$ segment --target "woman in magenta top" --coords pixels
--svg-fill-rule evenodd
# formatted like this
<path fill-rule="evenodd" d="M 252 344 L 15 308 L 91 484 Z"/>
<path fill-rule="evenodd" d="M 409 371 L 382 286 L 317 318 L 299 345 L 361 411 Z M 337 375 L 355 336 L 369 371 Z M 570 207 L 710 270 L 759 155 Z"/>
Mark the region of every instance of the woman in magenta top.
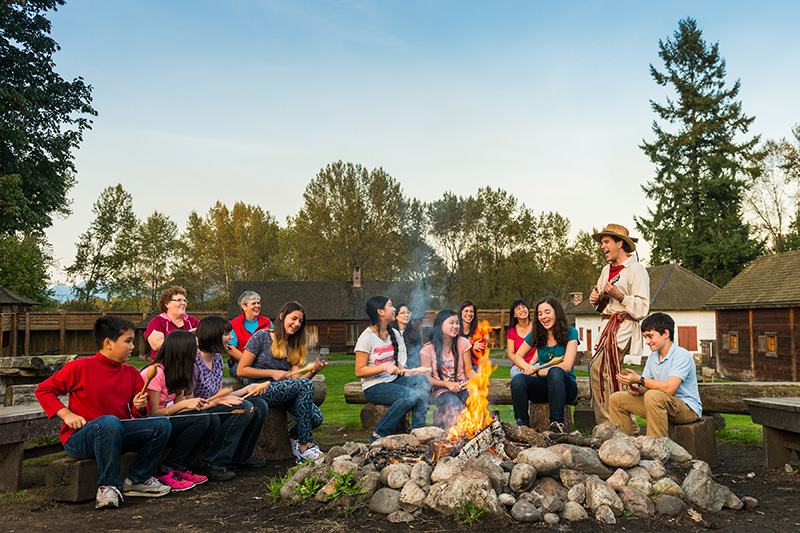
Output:
<path fill-rule="evenodd" d="M 148 325 L 144 335 L 151 349 L 151 362 L 155 360 L 166 336 L 171 332 L 177 330 L 183 330 L 195 332 L 200 320 L 186 313 L 187 305 L 187 294 L 185 288 L 174 286 L 167 289 L 161 296 L 159 300 L 159 306 L 162 313 L 153 318 Z"/>
<path fill-rule="evenodd" d="M 512 302 L 510 310 L 510 320 L 506 335 L 507 341 L 507 353 L 509 358 L 513 361 L 513 357 L 523 344 L 527 335 L 532 331 L 533 324 L 530 318 L 530 311 L 525 301 L 521 299 L 517 299 Z M 535 354 L 535 349 L 531 348 L 524 356 L 525 361 L 529 363 Z M 511 379 L 522 371 L 514 364 L 511 369 Z"/>

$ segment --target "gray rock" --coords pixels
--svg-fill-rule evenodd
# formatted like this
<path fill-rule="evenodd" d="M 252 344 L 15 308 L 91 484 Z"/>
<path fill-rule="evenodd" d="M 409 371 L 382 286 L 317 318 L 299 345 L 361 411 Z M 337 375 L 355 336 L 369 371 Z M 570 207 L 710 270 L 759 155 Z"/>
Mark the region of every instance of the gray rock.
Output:
<path fill-rule="evenodd" d="M 692 456 L 681 446 L 675 442 L 670 439 L 667 439 L 664 441 L 670 454 L 670 461 L 677 463 L 684 463 L 692 460 Z"/>
<path fill-rule="evenodd" d="M 397 490 L 385 487 L 378 490 L 370 499 L 369 510 L 376 513 L 388 515 L 398 510 L 400 503 L 401 492 Z"/>
<path fill-rule="evenodd" d="M 404 507 L 411 506 L 414 510 L 422 505 L 426 497 L 426 493 L 412 481 L 408 480 L 401 490 L 400 502 Z"/>
<path fill-rule="evenodd" d="M 376 466 L 371 463 L 369 463 L 364 465 L 361 469 L 362 472 L 367 473 L 372 472 L 376 472 L 377 470 Z"/>
<path fill-rule="evenodd" d="M 552 451 L 548 448 L 529 448 L 520 452 L 516 459 L 517 464 L 522 463 L 528 464 L 534 467 L 538 475 L 543 476 L 548 476 L 558 471 L 562 467 L 563 462 L 560 456 Z"/>
<path fill-rule="evenodd" d="M 552 495 L 557 497 L 563 501 L 567 499 L 568 490 L 558 481 L 551 477 L 538 479 L 533 488 L 534 491 L 543 497 Z"/>
<path fill-rule="evenodd" d="M 412 467 L 409 465 L 401 463 L 390 465 L 383 469 L 380 474 L 381 482 L 385 485 L 395 489 L 401 489 L 409 480 Z"/>
<path fill-rule="evenodd" d="M 418 438 L 410 434 L 397 434 L 384 437 L 377 440 L 372 444 L 372 447 L 381 447 L 387 450 L 395 450 L 409 448 L 417 448 L 420 446 L 420 442 Z"/>
<path fill-rule="evenodd" d="M 572 502 L 575 502 L 582 505 L 585 500 L 586 492 L 585 485 L 582 483 L 574 485 L 569 489 L 567 499 Z"/>
<path fill-rule="evenodd" d="M 642 478 L 636 477 L 637 478 L 632 478 L 628 481 L 627 486 L 635 489 L 645 494 L 650 494 L 652 491 L 652 483 L 647 480 Z"/>
<path fill-rule="evenodd" d="M 503 472 L 503 477 L 504 485 L 507 487 L 510 481 L 511 473 L 506 471 Z"/>
<path fill-rule="evenodd" d="M 535 522 L 539 520 L 541 516 L 541 513 L 534 505 L 527 501 L 523 500 L 518 500 L 513 506 L 511 510 L 511 514 L 514 519 L 520 522 Z"/>
<path fill-rule="evenodd" d="M 643 517 L 653 516 L 655 511 L 654 504 L 646 494 L 639 491 L 631 487 L 627 486 L 619 489 L 618 494 L 624 505 L 625 510 L 632 516 Z"/>
<path fill-rule="evenodd" d="M 521 500 L 527 501 L 535 506 L 535 507 L 540 508 L 544 497 L 540 494 L 534 491 L 528 491 L 520 494 L 518 499 Z"/>
<path fill-rule="evenodd" d="M 683 513 L 687 508 L 685 504 L 681 499 L 668 495 L 663 495 L 656 501 L 655 507 L 658 513 L 668 516 L 677 516 Z"/>
<path fill-rule="evenodd" d="M 536 480 L 537 474 L 536 469 L 531 465 L 524 463 L 519 463 L 514 468 L 511 473 L 508 485 L 515 493 L 520 493 L 528 491 L 533 485 Z"/>
<path fill-rule="evenodd" d="M 683 465 L 690 471 L 697 470 L 701 472 L 709 478 L 714 479 L 714 475 L 709 466 L 705 461 L 699 460 L 692 460 Z"/>
<path fill-rule="evenodd" d="M 792 474 L 794 471 L 792 466 L 788 463 L 787 462 L 784 466 L 784 472 L 790 474 Z"/>
<path fill-rule="evenodd" d="M 425 444 L 429 443 L 433 441 L 443 439 L 447 434 L 445 430 L 436 426 L 427 426 L 412 430 L 410 434 L 417 438 L 420 443 Z"/>
<path fill-rule="evenodd" d="M 604 441 L 612 439 L 620 435 L 626 436 L 620 425 L 610 422 L 597 425 L 593 428 L 592 436 L 600 439 Z"/>
<path fill-rule="evenodd" d="M 341 456 L 346 455 L 350 455 L 350 452 L 347 451 L 347 449 L 341 446 L 333 446 L 327 453 L 324 459 L 324 463 L 330 466 L 335 458 Z"/>
<path fill-rule="evenodd" d="M 745 506 L 741 499 L 738 498 L 733 492 L 729 491 L 726 501 L 724 505 L 727 508 L 738 510 L 742 509 Z"/>
<path fill-rule="evenodd" d="M 516 465 L 516 464 L 518 464 L 513 461 L 502 461 L 501 466 L 505 471 L 510 473 Z"/>
<path fill-rule="evenodd" d="M 605 505 L 601 505 L 595 512 L 595 519 L 599 522 L 603 524 L 612 525 L 616 524 L 616 518 L 613 510 L 609 506 Z"/>
<path fill-rule="evenodd" d="M 352 456 L 366 454 L 370 448 L 366 444 L 362 443 L 352 442 L 348 442 L 343 445 L 345 451 Z"/>
<path fill-rule="evenodd" d="M 690 470 L 681 487 L 688 501 L 701 508 L 711 510 L 718 510 L 722 509 L 728 499 L 729 489 L 714 482 L 701 468 Z"/>
<path fill-rule="evenodd" d="M 634 439 L 635 445 L 640 451 L 642 459 L 658 460 L 663 463 L 668 461 L 671 455 L 666 443 L 665 443 L 664 439 L 657 438 L 652 436 L 640 436 Z"/>
<path fill-rule="evenodd" d="M 498 496 L 498 501 L 503 505 L 507 507 L 513 506 L 517 501 L 515 497 L 511 494 L 503 493 Z"/>
<path fill-rule="evenodd" d="M 563 468 L 559 471 L 559 476 L 563 485 L 568 489 L 570 489 L 575 485 L 579 484 L 583 484 L 586 476 L 580 471 Z"/>
<path fill-rule="evenodd" d="M 596 476 L 589 476 L 586 481 L 586 506 L 596 513 L 602 507 L 609 507 L 613 512 L 613 514 L 618 516 L 622 514 L 625 506 L 613 488 Z"/>
<path fill-rule="evenodd" d="M 348 460 L 338 460 L 333 462 L 333 464 L 331 467 L 331 471 L 340 475 L 345 475 L 352 470 L 353 471 L 357 470 L 358 466 L 355 462 Z"/>
<path fill-rule="evenodd" d="M 501 514 L 503 509 L 492 486 L 491 481 L 487 475 L 474 470 L 467 470 L 454 476 L 447 481 L 438 482 L 432 485 L 424 503 L 427 507 L 446 514 L 453 514 L 455 507 L 462 507 L 469 502 L 476 506 L 484 509 L 490 514 Z"/>
<path fill-rule="evenodd" d="M 665 466 L 660 461 L 650 460 L 642 460 L 639 465 L 640 466 L 645 468 L 649 473 L 652 481 L 658 480 L 666 476 L 667 472 Z"/>
<path fill-rule="evenodd" d="M 542 511 L 549 513 L 557 513 L 561 512 L 564 508 L 564 503 L 561 499 L 553 495 L 545 496 L 542 502 Z"/>
<path fill-rule="evenodd" d="M 387 520 L 392 523 L 409 523 L 414 520 L 414 516 L 406 511 L 400 510 L 392 513 L 387 516 Z"/>
<path fill-rule="evenodd" d="M 464 466 L 465 470 L 470 469 L 478 471 L 487 475 L 492 482 L 492 486 L 497 494 L 500 494 L 504 485 L 503 470 L 490 456 L 488 452 L 482 454 L 475 458 L 468 461 Z"/>
<path fill-rule="evenodd" d="M 594 450 L 573 445 L 565 444 L 557 444 L 548 449 L 560 456 L 563 462 L 563 467 L 574 470 L 578 470 L 588 475 L 596 475 L 603 479 L 608 478 L 613 472 L 610 468 L 601 462 L 598 455 Z"/>
<path fill-rule="evenodd" d="M 615 438 L 610 440 L 606 440 L 601 446 L 598 452 L 600 460 L 607 465 L 614 467 L 629 468 L 638 464 L 641 459 L 641 455 L 632 438 L 627 437 L 625 438 Z"/>
<path fill-rule="evenodd" d="M 643 479 L 648 481 L 652 481 L 652 477 L 649 471 L 645 468 L 641 466 L 635 466 L 635 467 L 627 469 L 626 472 L 631 479 L 634 478 Z"/>
<path fill-rule="evenodd" d="M 381 487 L 380 476 L 378 472 L 373 471 L 365 474 L 359 481 L 359 483 L 365 492 L 364 497 L 369 498 Z"/>
<path fill-rule="evenodd" d="M 314 498 L 318 501 L 323 503 L 328 501 L 329 497 L 335 493 L 335 487 L 336 479 L 331 479 L 323 488 L 318 491 Z"/>
<path fill-rule="evenodd" d="M 565 504 L 565 508 L 563 514 L 563 518 L 569 522 L 573 522 L 582 521 L 588 519 L 588 515 L 586 511 L 583 506 L 579 503 L 574 501 L 570 501 Z"/>
<path fill-rule="evenodd" d="M 330 478 L 328 471 L 328 466 L 321 462 L 316 462 L 303 467 L 296 471 L 290 479 L 281 487 L 280 494 L 281 498 L 286 500 L 290 503 L 298 503 L 302 498 L 293 492 L 297 487 L 304 482 L 306 478 L 312 476 L 317 478 L 323 486 L 329 482 Z"/>
<path fill-rule="evenodd" d="M 741 499 L 744 505 L 745 509 L 750 510 L 757 508 L 759 503 L 757 499 L 749 496 L 745 496 L 741 498 Z"/>
<path fill-rule="evenodd" d="M 435 484 L 453 477 L 461 472 L 461 468 L 457 461 L 452 457 L 444 457 L 438 461 L 431 475 L 431 482 Z"/>
<path fill-rule="evenodd" d="M 560 519 L 558 514 L 552 513 L 545 513 L 543 517 L 542 518 L 544 522 L 550 525 L 556 525 L 559 523 Z"/>
<path fill-rule="evenodd" d="M 430 465 L 424 461 L 419 461 L 411 468 L 410 478 L 418 487 L 428 487 L 431 483 L 431 479 L 432 469 Z"/>
<path fill-rule="evenodd" d="M 631 477 L 626 472 L 619 467 L 606 481 L 610 486 L 616 490 L 624 486 L 626 486 Z"/>
<path fill-rule="evenodd" d="M 683 498 L 685 497 L 682 489 L 675 481 L 668 477 L 664 477 L 653 483 L 651 493 L 655 495 L 659 494 L 672 496 L 678 498 Z"/>

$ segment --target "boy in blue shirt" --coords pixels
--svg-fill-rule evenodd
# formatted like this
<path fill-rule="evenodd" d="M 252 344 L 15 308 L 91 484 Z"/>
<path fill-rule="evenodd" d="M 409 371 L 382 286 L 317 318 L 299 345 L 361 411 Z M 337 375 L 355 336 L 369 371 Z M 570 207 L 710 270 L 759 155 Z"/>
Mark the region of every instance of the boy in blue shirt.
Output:
<path fill-rule="evenodd" d="M 632 435 L 631 414 L 645 418 L 647 422 L 647 435 L 659 438 L 668 436 L 668 423 L 683 424 L 697 421 L 703 413 L 697 383 L 694 359 L 688 351 L 674 343 L 674 321 L 668 314 L 654 313 L 642 321 L 641 328 L 645 342 L 652 351 L 641 376 L 628 368 L 616 375 L 621 384 L 628 385 L 628 390 L 614 393 L 610 399 L 610 421 L 619 424 L 627 435 Z"/>

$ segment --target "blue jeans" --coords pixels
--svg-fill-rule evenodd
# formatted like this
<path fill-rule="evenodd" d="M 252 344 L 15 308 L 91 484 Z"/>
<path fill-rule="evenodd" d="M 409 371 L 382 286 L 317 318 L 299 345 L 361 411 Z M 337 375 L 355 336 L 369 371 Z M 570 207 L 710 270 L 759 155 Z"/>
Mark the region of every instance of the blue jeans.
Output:
<path fill-rule="evenodd" d="M 270 407 L 282 407 L 295 416 L 296 422 L 289 433 L 291 438 L 297 440 L 302 444 L 314 441 L 312 430 L 322 424 L 323 416 L 320 409 L 313 403 L 315 386 L 311 380 L 303 378 L 272 381 L 266 391 L 259 396 Z"/>
<path fill-rule="evenodd" d="M 443 429 L 448 430 L 453 425 L 457 423 L 460 413 L 465 409 L 467 399 L 470 393 L 466 390 L 462 390 L 456 393 L 446 390 L 436 397 L 435 401 L 435 405 L 442 415 L 438 425 Z"/>
<path fill-rule="evenodd" d="M 120 472 L 120 454 L 137 450 L 137 455 L 128 472 L 128 478 L 134 483 L 140 483 L 150 478 L 153 474 L 171 433 L 171 426 L 166 418 L 142 418 L 123 422 L 114 416 L 106 415 L 90 421 L 83 427 L 72 433 L 64 446 L 66 453 L 76 459 L 94 459 L 97 463 L 99 477 L 98 486 L 113 486 L 121 489 L 123 485 L 119 480 Z"/>
<path fill-rule="evenodd" d="M 222 414 L 217 416 L 220 420 L 220 426 L 214 435 L 210 445 L 202 459 L 211 468 L 224 471 L 229 467 L 248 427 L 253 424 L 253 419 L 259 415 L 249 400 L 242 400 L 241 404 L 231 407 L 219 405 L 208 410 L 209 413 L 226 413 L 235 410 L 253 411 L 237 414 Z"/>
<path fill-rule="evenodd" d="M 388 405 L 390 408 L 374 429 L 375 433 L 383 437 L 394 433 L 399 423 L 410 409 L 412 413 L 411 424 L 412 429 L 424 427 L 427 414 L 430 385 L 426 377 L 421 375 L 399 376 L 394 381 L 387 383 L 379 383 L 364 390 L 364 395 L 368 402 L 379 405 Z"/>
<path fill-rule="evenodd" d="M 210 413 L 194 411 L 188 411 L 167 418 L 173 427 L 167 446 L 172 448 L 169 454 L 161 466 L 161 472 L 166 473 L 172 470 L 187 471 L 193 460 L 211 441 L 220 426 L 220 417 Z"/>
<path fill-rule="evenodd" d="M 253 415 L 250 422 L 243 432 L 232 458 L 231 463 L 235 465 L 243 463 L 251 457 L 260 437 L 268 411 L 268 406 L 265 400 L 258 396 L 252 396 L 245 401 L 249 402 L 253 407 Z"/>
<path fill-rule="evenodd" d="M 237 371 L 239 362 L 234 360 L 229 356 L 228 362 L 229 372 L 230 377 L 232 377 L 238 379 Z"/>
<path fill-rule="evenodd" d="M 530 426 L 528 402 L 541 403 L 549 403 L 550 413 L 550 421 L 563 423 L 565 405 L 575 400 L 578 392 L 577 385 L 562 368 L 555 366 L 550 368 L 546 376 L 533 376 L 522 373 L 512 378 L 511 385 L 511 392 L 514 415 L 518 425 Z"/>

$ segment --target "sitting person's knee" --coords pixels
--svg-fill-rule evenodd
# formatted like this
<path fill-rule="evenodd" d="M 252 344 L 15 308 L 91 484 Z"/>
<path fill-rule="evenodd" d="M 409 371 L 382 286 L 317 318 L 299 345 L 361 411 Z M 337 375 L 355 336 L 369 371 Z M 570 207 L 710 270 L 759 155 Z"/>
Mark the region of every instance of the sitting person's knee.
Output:
<path fill-rule="evenodd" d="M 644 400 L 645 404 L 657 404 L 661 405 L 665 404 L 670 395 L 665 392 L 654 389 L 650 389 L 645 392 L 644 396 Z"/>

